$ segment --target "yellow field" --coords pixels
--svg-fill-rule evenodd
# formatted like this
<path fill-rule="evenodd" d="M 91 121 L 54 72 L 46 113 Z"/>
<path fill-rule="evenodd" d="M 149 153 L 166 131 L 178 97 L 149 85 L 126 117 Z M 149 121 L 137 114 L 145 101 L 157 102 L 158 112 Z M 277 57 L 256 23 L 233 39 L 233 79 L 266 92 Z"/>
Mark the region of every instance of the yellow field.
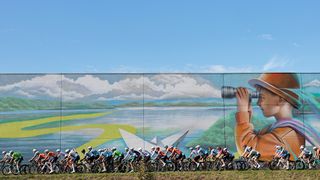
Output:
<path fill-rule="evenodd" d="M 82 119 L 90 119 L 105 116 L 113 112 L 103 112 L 105 113 L 100 113 L 80 114 L 64 116 L 57 116 L 32 120 L 23 121 L 19 122 L 9 122 L 0 124 L 0 138 L 20 138 L 33 137 L 41 135 L 51 134 L 59 132 L 67 131 L 71 131 L 85 129 L 101 129 L 104 131 L 99 136 L 84 144 L 77 148 L 77 150 L 80 150 L 90 145 L 90 146 L 95 147 L 112 139 L 121 138 L 119 131 L 119 127 L 120 128 L 132 133 L 136 133 L 136 129 L 133 126 L 120 124 L 93 124 L 74 126 L 67 126 L 47 128 L 34 129 L 30 130 L 26 129 L 25 128 L 53 122 L 59 122 L 72 121 Z"/>

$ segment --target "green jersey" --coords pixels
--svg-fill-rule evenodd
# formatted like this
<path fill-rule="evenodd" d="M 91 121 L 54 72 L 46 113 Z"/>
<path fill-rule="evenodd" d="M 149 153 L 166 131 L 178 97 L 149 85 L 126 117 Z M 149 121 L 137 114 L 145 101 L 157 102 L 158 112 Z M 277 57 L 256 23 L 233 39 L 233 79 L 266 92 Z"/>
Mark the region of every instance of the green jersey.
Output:
<path fill-rule="evenodd" d="M 18 152 L 14 152 L 12 156 L 14 160 L 17 160 L 22 158 L 23 157 L 22 154 Z"/>
<path fill-rule="evenodd" d="M 122 153 L 118 150 L 115 150 L 113 153 L 113 157 L 116 158 L 120 157 L 121 155 L 122 157 Z"/>

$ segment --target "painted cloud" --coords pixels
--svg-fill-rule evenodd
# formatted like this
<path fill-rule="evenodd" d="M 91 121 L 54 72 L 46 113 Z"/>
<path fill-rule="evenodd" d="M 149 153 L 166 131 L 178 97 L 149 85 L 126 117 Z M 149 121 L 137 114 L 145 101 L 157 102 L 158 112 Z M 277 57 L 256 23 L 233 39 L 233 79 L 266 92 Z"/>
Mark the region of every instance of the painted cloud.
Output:
<path fill-rule="evenodd" d="M 2 96 L 11 96 L 31 98 L 39 98 L 58 99 L 62 96 L 63 100 L 106 100 L 110 99 L 127 100 L 134 100 L 143 98 L 147 99 L 159 99 L 182 98 L 199 98 L 220 97 L 220 91 L 210 82 L 198 76 L 182 75 L 166 75 L 134 76 L 133 77 L 127 76 L 122 79 L 111 83 L 110 80 L 101 78 L 93 75 L 84 75 L 76 78 L 72 78 L 64 75 L 41 75 L 28 80 L 24 80 L 10 84 L 0 86 L 0 92 Z M 109 76 L 103 76 L 107 78 Z"/>

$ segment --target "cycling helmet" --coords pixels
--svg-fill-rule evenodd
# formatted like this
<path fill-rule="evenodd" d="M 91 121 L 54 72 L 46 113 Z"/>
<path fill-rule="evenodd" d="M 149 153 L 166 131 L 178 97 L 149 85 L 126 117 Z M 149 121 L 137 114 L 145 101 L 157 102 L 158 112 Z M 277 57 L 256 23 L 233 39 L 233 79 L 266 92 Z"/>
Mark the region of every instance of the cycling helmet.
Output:
<path fill-rule="evenodd" d="M 154 146 L 150 148 L 153 150 L 156 148 Z"/>
<path fill-rule="evenodd" d="M 36 149 L 31 150 L 33 151 L 34 154 L 37 150 L 38 149 Z"/>
<path fill-rule="evenodd" d="M 5 153 L 6 155 L 6 151 L 2 151 L 3 156 Z"/>
<path fill-rule="evenodd" d="M 165 145 L 164 148 L 167 149 L 168 147 L 168 145 Z"/>
<path fill-rule="evenodd" d="M 188 149 L 193 150 L 193 147 L 191 147 Z"/>
<path fill-rule="evenodd" d="M 171 146 L 168 148 L 173 149 L 173 146 Z"/>
<path fill-rule="evenodd" d="M 130 149 L 126 148 L 125 147 L 125 151 L 128 151 Z"/>
<path fill-rule="evenodd" d="M 138 150 L 138 151 L 142 151 L 142 150 L 141 146 Z"/>
<path fill-rule="evenodd" d="M 35 154 L 38 155 L 40 154 L 39 151 L 36 151 Z"/>
<path fill-rule="evenodd" d="M 65 152 L 68 153 L 71 151 L 68 149 L 66 149 Z"/>
<path fill-rule="evenodd" d="M 301 150 L 305 149 L 304 145 L 301 145 L 300 147 L 300 151 Z"/>
<path fill-rule="evenodd" d="M 43 152 L 48 153 L 50 151 L 47 149 Z"/>
<path fill-rule="evenodd" d="M 313 150 L 317 150 L 318 149 L 315 145 L 313 148 Z"/>
<path fill-rule="evenodd" d="M 275 146 L 276 149 L 280 149 L 282 147 L 278 145 Z"/>
<path fill-rule="evenodd" d="M 103 149 L 98 149 L 98 152 L 103 152 Z"/>
<path fill-rule="evenodd" d="M 9 154 L 12 155 L 13 153 L 12 149 L 11 151 L 10 149 Z"/>
<path fill-rule="evenodd" d="M 112 151 L 115 151 L 116 149 L 116 147 L 114 147 L 113 146 Z"/>
<path fill-rule="evenodd" d="M 91 151 L 92 150 L 92 146 L 89 146 L 88 149 L 89 150 Z"/>
<path fill-rule="evenodd" d="M 133 147 L 129 149 L 132 151 L 135 149 Z"/>
<path fill-rule="evenodd" d="M 58 153 L 62 151 L 59 149 L 57 149 L 56 152 L 58 152 Z"/>
<path fill-rule="evenodd" d="M 198 145 L 194 148 L 200 148 L 200 145 Z"/>
<path fill-rule="evenodd" d="M 225 148 L 224 147 L 223 151 L 227 151 L 229 149 Z"/>

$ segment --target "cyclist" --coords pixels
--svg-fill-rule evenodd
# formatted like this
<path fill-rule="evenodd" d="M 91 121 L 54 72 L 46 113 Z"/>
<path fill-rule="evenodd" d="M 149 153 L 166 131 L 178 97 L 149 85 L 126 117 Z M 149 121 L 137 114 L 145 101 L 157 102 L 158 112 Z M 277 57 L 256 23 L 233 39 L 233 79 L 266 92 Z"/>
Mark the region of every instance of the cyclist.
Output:
<path fill-rule="evenodd" d="M 120 161 L 121 162 L 124 157 L 124 156 L 119 150 L 118 151 L 116 147 L 113 147 L 111 151 L 112 151 L 113 154 L 112 155 L 114 161 Z"/>
<path fill-rule="evenodd" d="M 250 154 L 249 152 L 248 157 L 255 163 L 255 167 L 259 169 L 260 167 L 260 165 L 258 161 L 260 157 L 260 154 L 257 150 L 253 149 L 251 148 L 253 147 L 248 148 L 250 149 Z"/>
<path fill-rule="evenodd" d="M 151 154 L 147 151 L 142 149 L 143 148 L 139 148 L 138 150 L 142 158 L 142 159 L 145 163 L 149 161 L 150 159 Z"/>
<path fill-rule="evenodd" d="M 1 162 L 7 163 L 11 161 L 12 157 L 11 159 L 10 153 L 6 152 L 7 151 L 2 151 L 2 153 L 3 157 L 0 161 Z"/>
<path fill-rule="evenodd" d="M 125 148 L 126 154 L 124 158 L 124 161 L 129 162 L 129 163 L 131 170 L 130 172 L 134 172 L 133 161 L 134 163 L 137 158 L 136 154 L 134 152 L 134 148 L 128 149 L 130 148 Z"/>
<path fill-rule="evenodd" d="M 208 156 L 209 159 L 213 161 L 214 161 L 218 153 L 218 152 L 215 148 L 211 147 L 208 148 L 208 149 L 210 153 Z"/>
<path fill-rule="evenodd" d="M 172 153 L 170 157 L 171 158 L 172 158 L 178 162 L 180 166 L 180 170 L 182 170 L 182 161 L 185 157 L 182 151 L 176 147 L 173 147 Z"/>
<path fill-rule="evenodd" d="M 35 158 L 39 155 L 35 153 L 39 151 L 37 149 L 33 149 L 32 151 L 33 153 L 33 157 L 28 161 L 31 162 L 34 160 L 35 160 Z"/>
<path fill-rule="evenodd" d="M 247 159 L 249 155 L 251 150 L 252 150 L 252 147 L 245 145 L 243 147 L 244 150 L 242 154 L 240 155 L 244 158 Z"/>
<path fill-rule="evenodd" d="M 16 166 L 19 174 L 20 170 L 20 163 L 21 163 L 23 159 L 23 155 L 21 153 L 17 152 L 10 151 L 9 153 L 11 156 L 12 157 L 11 162 L 15 162 L 14 163 Z"/>
<path fill-rule="evenodd" d="M 56 151 L 57 161 L 60 161 L 66 158 L 66 154 L 60 151 L 62 150 L 58 149 Z"/>
<path fill-rule="evenodd" d="M 53 162 L 54 164 L 57 160 L 58 159 L 56 153 L 53 152 L 48 150 L 47 148 L 45 151 L 44 150 L 46 156 L 44 160 L 47 163 L 50 170 L 49 174 L 50 172 L 50 174 L 54 172 L 53 169 Z"/>
<path fill-rule="evenodd" d="M 312 167 L 312 166 L 310 162 L 311 162 L 312 154 L 312 152 L 308 150 L 305 146 L 302 145 L 300 148 L 301 153 L 300 154 L 298 158 L 301 159 L 308 164 L 310 170 Z"/>
<path fill-rule="evenodd" d="M 89 157 L 90 156 L 92 161 L 98 159 L 100 155 L 98 151 L 94 149 L 90 146 L 88 148 Z"/>
<path fill-rule="evenodd" d="M 281 162 L 285 162 L 283 163 L 286 164 L 286 169 L 289 169 L 289 165 L 290 153 L 281 146 L 277 145 L 276 148 L 276 152 L 274 157 L 276 158 L 280 158 L 279 162 L 278 162 L 277 166 L 279 166 Z"/>
<path fill-rule="evenodd" d="M 168 147 L 168 145 L 167 145 L 163 148 L 165 148 L 165 153 L 167 157 L 170 157 L 173 151 L 173 146 Z"/>
<path fill-rule="evenodd" d="M 155 152 L 157 156 L 156 155 L 156 159 L 160 161 L 163 165 L 163 168 L 166 164 L 166 161 L 167 157 L 165 153 L 162 151 L 161 150 L 159 146 L 155 148 Z"/>
<path fill-rule="evenodd" d="M 222 167 L 223 167 L 227 164 L 224 163 L 228 162 L 231 163 L 233 161 L 234 157 L 234 155 L 226 148 L 225 147 L 222 151 L 222 157 L 223 163 Z"/>
<path fill-rule="evenodd" d="M 72 166 L 72 170 L 71 173 L 75 173 L 75 164 L 79 161 L 80 157 L 76 151 L 75 149 L 70 150 L 68 149 L 64 151 L 67 153 L 67 158 L 69 162 L 70 162 Z"/>
<path fill-rule="evenodd" d="M 199 154 L 197 149 L 195 149 L 192 147 L 188 148 L 190 149 L 190 153 L 189 158 L 191 158 L 191 159 L 195 164 L 196 162 L 197 167 L 199 167 L 200 163 L 198 162 L 200 159 L 200 154 Z"/>
<path fill-rule="evenodd" d="M 107 171 L 106 167 L 106 163 L 107 163 L 111 162 L 112 158 L 112 152 L 107 149 L 99 149 L 98 152 L 100 153 L 100 157 L 98 159 L 99 161 L 100 159 L 103 166 L 103 168 L 102 172 L 106 172 Z"/>

